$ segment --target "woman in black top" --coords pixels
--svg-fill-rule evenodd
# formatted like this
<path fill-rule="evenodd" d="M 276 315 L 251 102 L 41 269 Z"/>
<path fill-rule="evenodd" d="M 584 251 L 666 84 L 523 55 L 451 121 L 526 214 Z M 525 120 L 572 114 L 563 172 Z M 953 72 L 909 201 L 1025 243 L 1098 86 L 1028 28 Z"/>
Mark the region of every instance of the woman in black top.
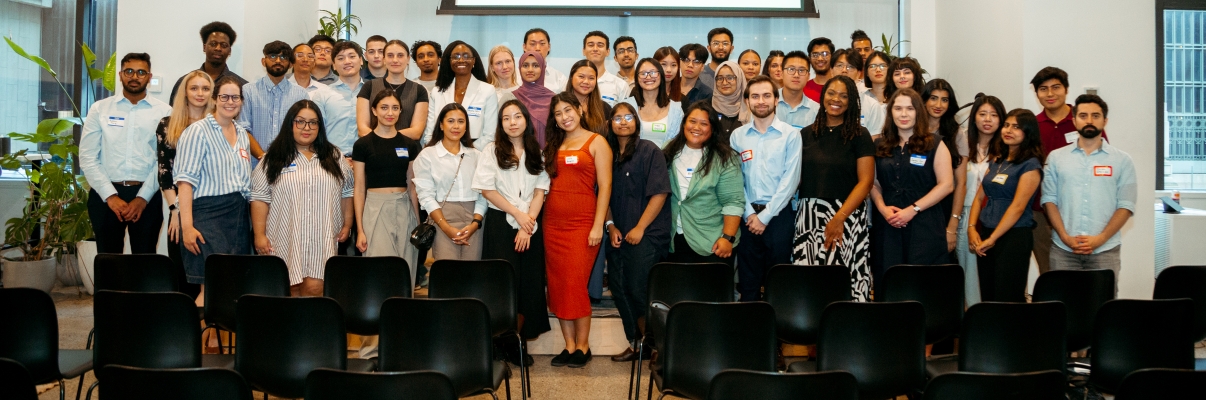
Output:
<path fill-rule="evenodd" d="M 889 98 L 887 120 L 883 134 L 876 140 L 875 181 L 871 197 L 878 212 L 873 214 L 871 243 L 873 283 L 891 266 L 903 264 L 932 265 L 950 263 L 944 232 L 947 219 L 938 203 L 953 190 L 953 176 L 950 151 L 930 132 L 922 100 L 917 92 L 908 87 L 897 91 Z"/>
<path fill-rule="evenodd" d="M 192 71 L 180 80 L 180 85 L 176 90 L 177 96 L 174 100 L 171 114 L 161 120 L 156 130 L 158 162 L 158 179 L 162 196 L 169 208 L 168 231 L 168 254 L 173 263 L 183 270 L 183 263 L 180 240 L 181 236 L 180 213 L 178 208 L 177 189 L 174 178 L 174 162 L 176 154 L 176 146 L 185 128 L 212 112 L 214 107 L 212 97 L 214 82 L 209 75 L 201 71 Z M 200 286 L 188 283 L 181 274 L 181 291 L 195 298 L 200 292 Z"/>
<path fill-rule="evenodd" d="M 798 195 L 800 203 L 797 217 L 793 259 L 796 265 L 844 265 L 850 268 L 852 296 L 857 301 L 869 301 L 871 278 L 869 262 L 870 252 L 870 210 L 865 200 L 873 185 L 875 173 L 875 147 L 867 130 L 860 125 L 859 113 L 860 109 L 859 97 L 855 83 L 847 76 L 837 76 L 826 83 L 822 90 L 822 108 L 824 112 L 814 123 L 801 131 L 803 148 L 801 163 L 803 175 L 809 178 L 800 180 Z"/>
<path fill-rule="evenodd" d="M 671 190 L 665 158 L 659 147 L 651 141 L 639 139 L 640 121 L 636 108 L 627 103 L 618 103 L 611 113 L 606 137 L 613 154 L 613 178 L 608 220 L 605 224 L 612 250 L 607 252 L 610 289 L 621 318 L 626 337 L 630 343 L 635 342 L 644 330 L 644 319 L 648 305 L 648 277 L 651 267 L 666 255 L 670 238 L 670 207 L 664 205 Z M 611 360 L 619 362 L 630 361 L 636 357 L 631 347 Z"/>
<path fill-rule="evenodd" d="M 401 40 L 390 40 L 384 49 L 384 62 L 387 72 L 386 76 L 365 82 L 356 99 L 358 130 L 359 135 L 363 137 L 375 129 L 371 122 L 371 101 L 381 92 L 387 89 L 394 93 L 399 103 L 400 109 L 395 128 L 405 136 L 419 141 L 426 126 L 428 113 L 428 91 L 421 85 L 404 77 L 410 61 L 409 47 Z"/>

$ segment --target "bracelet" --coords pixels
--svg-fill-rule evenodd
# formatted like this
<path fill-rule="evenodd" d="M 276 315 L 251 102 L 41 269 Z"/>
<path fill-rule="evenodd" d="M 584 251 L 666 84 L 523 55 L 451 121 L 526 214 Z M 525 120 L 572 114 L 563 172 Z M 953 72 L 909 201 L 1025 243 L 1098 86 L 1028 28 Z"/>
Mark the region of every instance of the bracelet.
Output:
<path fill-rule="evenodd" d="M 954 232 L 947 230 L 946 233 L 949 234 L 958 235 L 956 234 L 958 233 Z"/>
<path fill-rule="evenodd" d="M 952 217 L 956 219 L 961 221 L 961 215 L 957 214 L 952 214 Z"/>

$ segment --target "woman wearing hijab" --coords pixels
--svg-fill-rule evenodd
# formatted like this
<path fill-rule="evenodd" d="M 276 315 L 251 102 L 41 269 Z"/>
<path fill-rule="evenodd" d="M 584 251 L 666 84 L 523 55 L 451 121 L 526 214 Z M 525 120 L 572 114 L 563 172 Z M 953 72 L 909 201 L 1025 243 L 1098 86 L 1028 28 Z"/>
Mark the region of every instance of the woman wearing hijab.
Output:
<path fill-rule="evenodd" d="M 750 119 L 750 113 L 743 97 L 747 81 L 745 75 L 737 62 L 731 59 L 721 63 L 715 73 L 716 85 L 711 102 L 713 108 L 717 111 L 720 122 L 720 139 L 727 143 L 731 132 L 737 128 L 747 123 Z"/>
<path fill-rule="evenodd" d="M 544 58 L 537 52 L 530 51 L 522 54 L 519 60 L 519 74 L 522 84 L 517 88 L 499 97 L 500 104 L 512 99 L 520 101 L 527 109 L 531 116 L 530 120 L 535 132 L 537 141 L 542 149 L 545 144 L 545 128 L 549 113 L 550 100 L 556 94 L 544 86 L 546 65 Z"/>

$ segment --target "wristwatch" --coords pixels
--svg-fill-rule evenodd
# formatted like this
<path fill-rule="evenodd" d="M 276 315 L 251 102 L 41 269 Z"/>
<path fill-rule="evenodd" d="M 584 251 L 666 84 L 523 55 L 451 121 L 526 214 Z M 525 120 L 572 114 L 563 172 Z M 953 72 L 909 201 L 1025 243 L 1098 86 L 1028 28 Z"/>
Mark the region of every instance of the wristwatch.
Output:
<path fill-rule="evenodd" d="M 482 227 L 482 220 L 480 219 L 474 219 L 470 222 L 472 223 L 476 223 L 478 225 L 478 229 Z"/>
<path fill-rule="evenodd" d="M 169 211 L 174 211 L 178 209 L 177 204 L 169 204 Z"/>
<path fill-rule="evenodd" d="M 916 213 L 920 213 L 922 210 L 920 207 L 915 204 L 912 204 L 911 207 Z"/>
<path fill-rule="evenodd" d="M 735 242 L 735 237 L 731 235 L 725 234 L 723 232 L 720 236 L 721 239 L 724 239 L 730 242 L 731 244 Z"/>

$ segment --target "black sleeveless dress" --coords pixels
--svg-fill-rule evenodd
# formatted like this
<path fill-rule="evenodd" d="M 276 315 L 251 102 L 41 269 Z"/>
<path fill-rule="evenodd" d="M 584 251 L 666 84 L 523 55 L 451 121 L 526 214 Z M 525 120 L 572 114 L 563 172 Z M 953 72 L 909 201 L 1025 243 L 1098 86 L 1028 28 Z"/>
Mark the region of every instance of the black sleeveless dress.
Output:
<path fill-rule="evenodd" d="M 882 214 L 877 209 L 872 214 L 871 258 L 873 282 L 876 286 L 884 271 L 891 266 L 902 264 L 929 265 L 949 263 L 945 234 L 946 222 L 942 208 L 936 204 L 916 215 L 905 227 L 896 228 L 888 224 Z M 901 208 L 909 207 L 928 193 L 937 185 L 934 163 L 938 146 L 944 145 L 936 137 L 932 146 L 925 154 L 914 154 L 906 147 L 894 147 L 891 157 L 875 157 L 876 176 L 885 205 Z M 877 148 L 883 138 L 876 139 Z"/>

